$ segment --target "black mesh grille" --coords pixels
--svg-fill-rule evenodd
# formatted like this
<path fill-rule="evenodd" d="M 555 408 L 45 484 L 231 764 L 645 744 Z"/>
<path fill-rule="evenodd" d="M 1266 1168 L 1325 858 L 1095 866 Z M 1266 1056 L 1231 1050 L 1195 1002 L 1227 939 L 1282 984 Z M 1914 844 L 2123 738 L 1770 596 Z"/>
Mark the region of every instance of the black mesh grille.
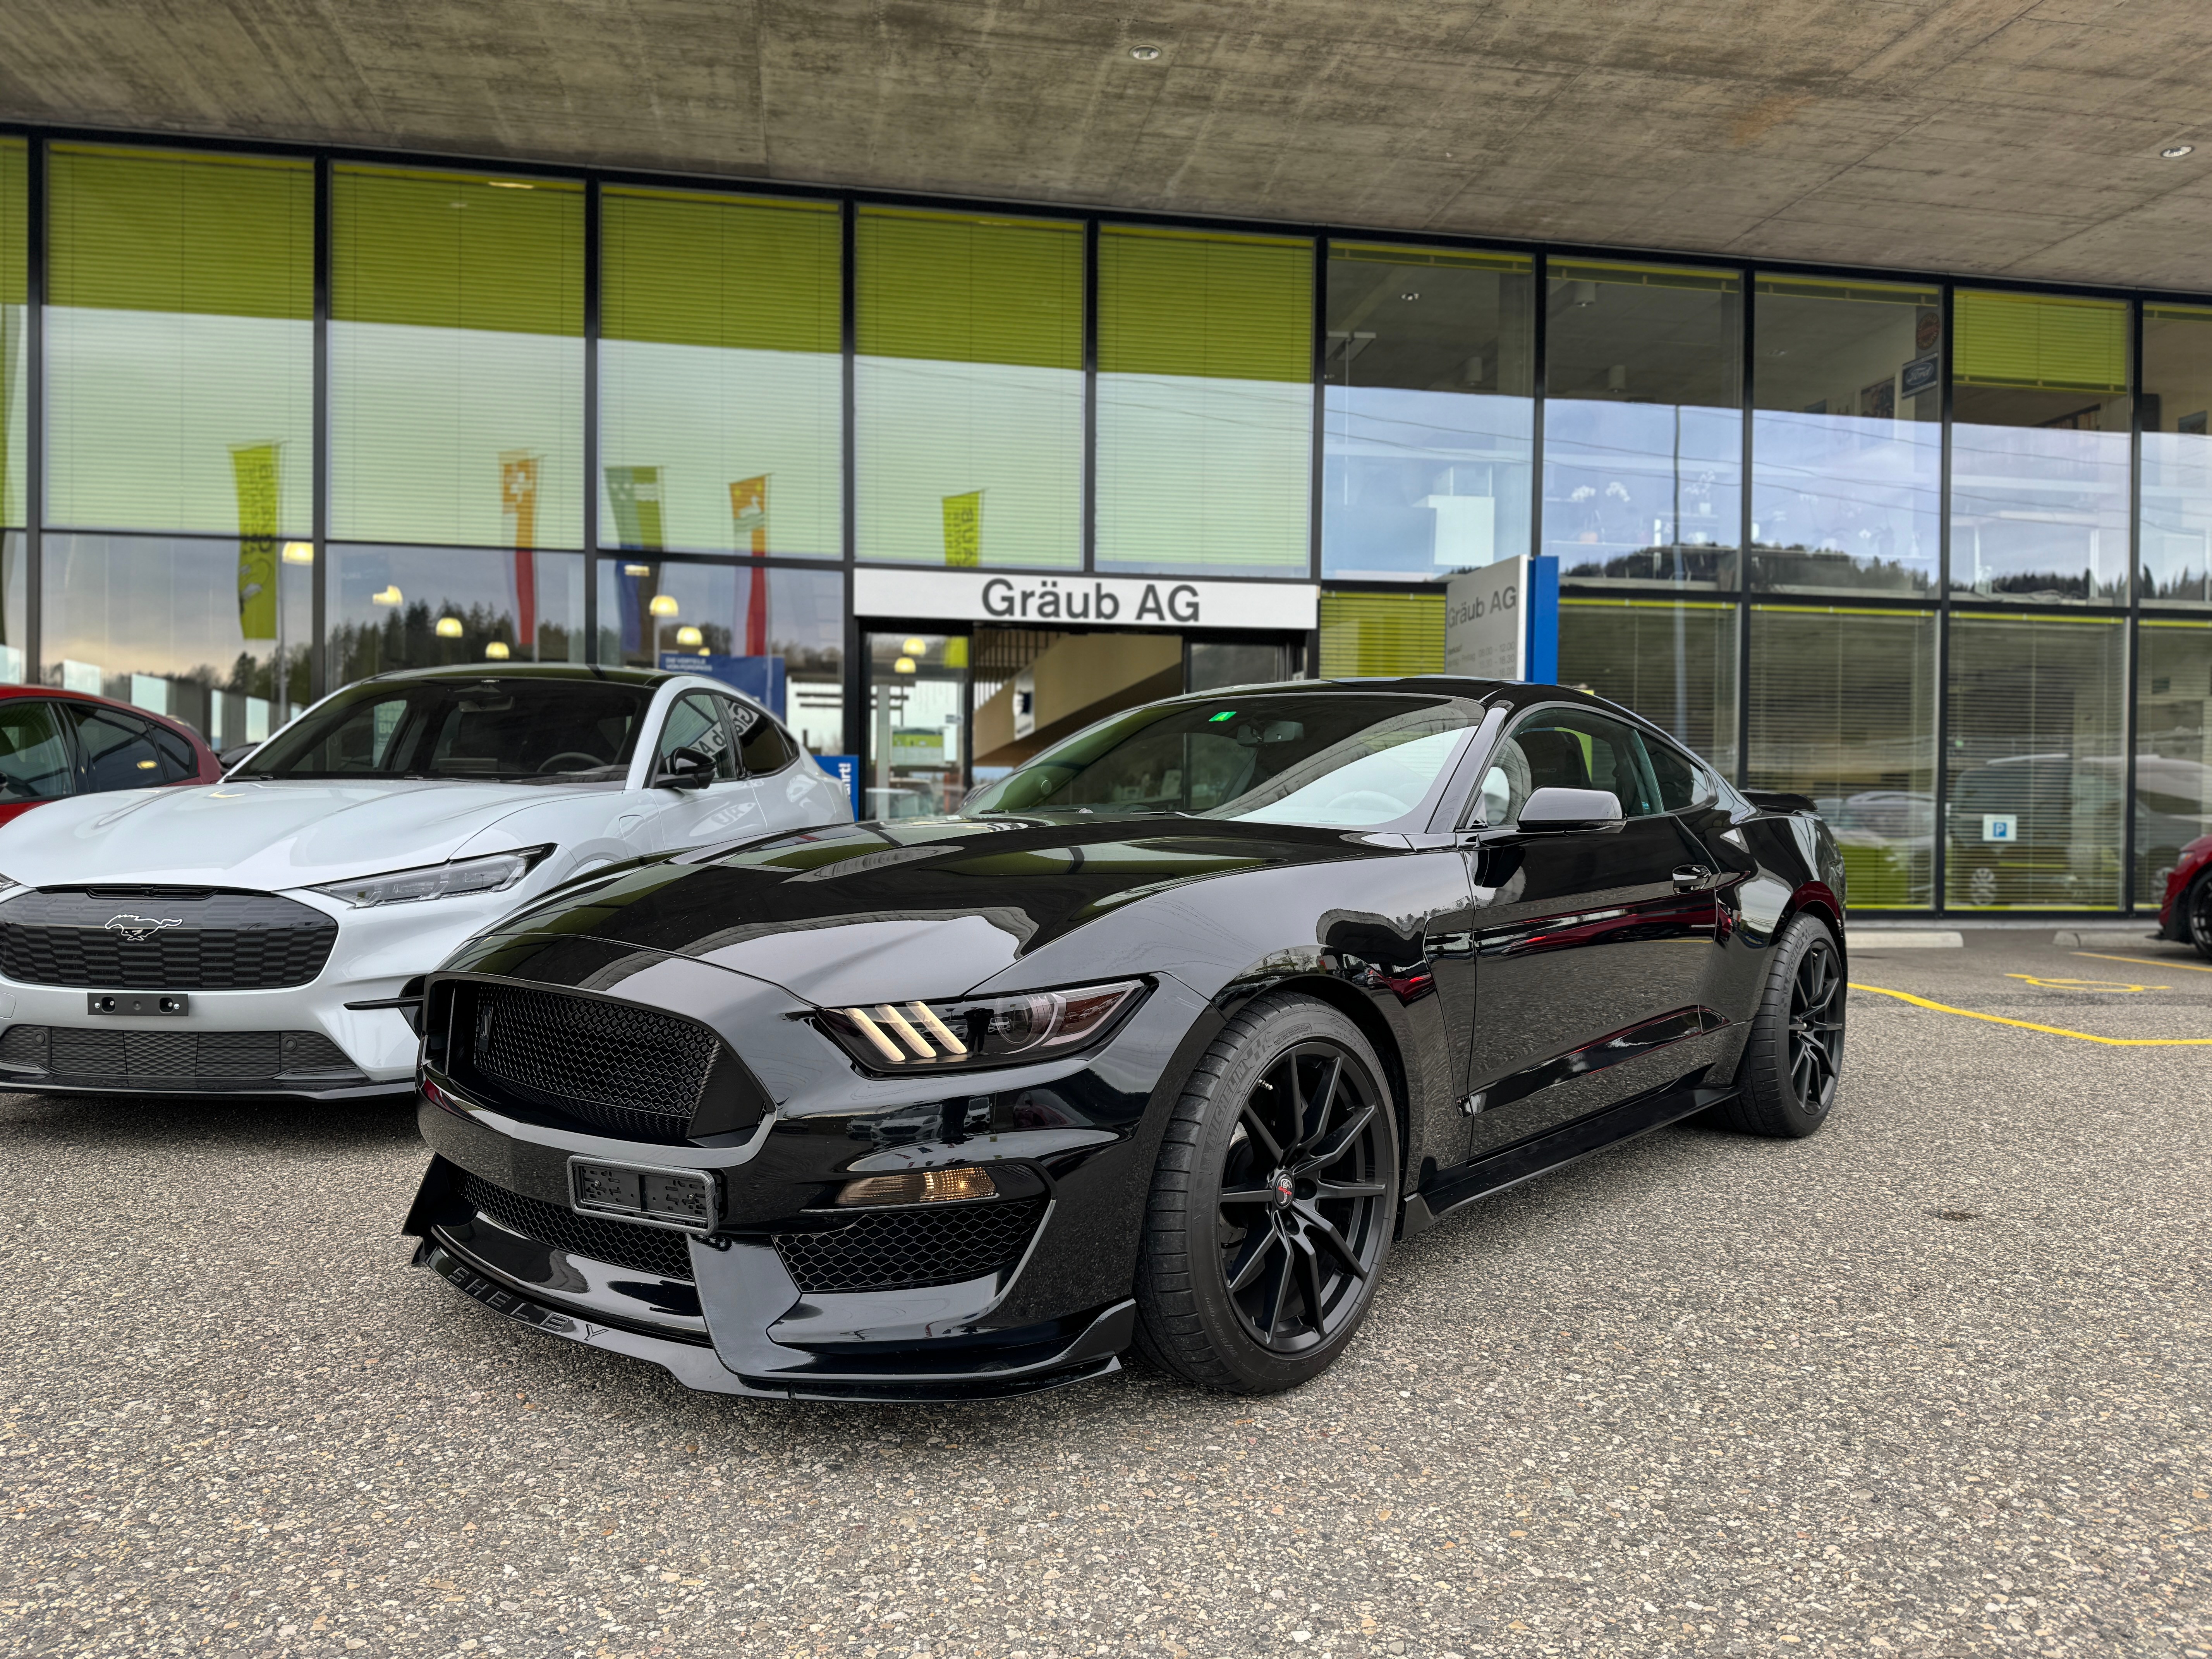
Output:
<path fill-rule="evenodd" d="M 475 1068 L 533 1103 L 549 1106 L 623 1136 L 661 1139 L 684 1137 L 717 1043 L 714 1035 L 700 1024 L 638 1006 L 501 985 L 480 985 L 474 989 Z"/>
<path fill-rule="evenodd" d="M 458 1188 L 459 1197 L 478 1212 L 507 1231 L 586 1259 L 684 1283 L 694 1282 L 687 1237 L 678 1232 L 611 1219 L 580 1215 L 570 1209 L 514 1193 L 471 1174 L 462 1174 Z"/>
<path fill-rule="evenodd" d="M 78 890 L 32 891 L 0 906 L 0 973 L 18 982 L 107 989 L 230 989 L 279 988 L 308 983 L 319 973 L 335 943 L 337 929 L 333 919 L 303 903 L 268 894 Z"/>
<path fill-rule="evenodd" d="M 774 1245 L 799 1290 L 809 1292 L 887 1291 L 961 1282 L 1012 1265 L 1025 1248 L 1042 1211 L 1044 1199 L 888 1211 L 856 1216 L 851 1224 L 833 1231 L 775 1235 Z"/>
<path fill-rule="evenodd" d="M 265 1081 L 288 1078 L 367 1080 L 340 1048 L 319 1032 L 197 1031 L 178 1030 L 15 1025 L 0 1036 L 0 1064 L 61 1079 L 75 1078 L 108 1083 L 208 1085 L 229 1079 Z"/>

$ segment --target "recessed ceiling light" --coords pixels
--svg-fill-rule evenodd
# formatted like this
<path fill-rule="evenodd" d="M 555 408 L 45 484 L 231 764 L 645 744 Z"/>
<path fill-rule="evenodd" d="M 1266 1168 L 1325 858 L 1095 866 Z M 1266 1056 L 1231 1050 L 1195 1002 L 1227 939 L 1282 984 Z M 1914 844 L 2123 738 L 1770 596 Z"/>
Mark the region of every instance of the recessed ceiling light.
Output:
<path fill-rule="evenodd" d="M 1418 291 L 1409 291 L 1401 292 L 1400 296 L 1402 301 L 1418 301 L 1420 296 Z"/>
<path fill-rule="evenodd" d="M 2160 151 L 2161 157 L 2165 159 L 2179 159 L 2192 154 L 2195 147 L 2190 144 L 2184 143 L 2166 147 Z"/>
<path fill-rule="evenodd" d="M 1131 58 L 1142 62 L 1151 62 L 1158 59 L 1162 56 L 1161 49 L 1154 46 L 1136 46 L 1128 49 Z"/>

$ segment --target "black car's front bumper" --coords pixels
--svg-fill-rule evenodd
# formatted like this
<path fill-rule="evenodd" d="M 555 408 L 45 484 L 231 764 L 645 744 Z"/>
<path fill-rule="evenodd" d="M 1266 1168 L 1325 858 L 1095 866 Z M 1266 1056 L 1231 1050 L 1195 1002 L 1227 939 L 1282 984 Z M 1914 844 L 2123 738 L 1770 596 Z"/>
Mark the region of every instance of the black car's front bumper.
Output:
<path fill-rule="evenodd" d="M 618 1139 L 527 1114 L 432 1066 L 418 1116 L 434 1157 L 407 1224 L 422 1264 L 487 1306 L 547 1334 L 658 1363 L 693 1389 L 767 1397 L 929 1401 L 1018 1395 L 1111 1373 L 1135 1331 L 1130 1290 L 1146 1186 L 1148 1106 L 1177 1051 L 1204 1024 L 1205 1006 L 1182 985 L 1164 980 L 1103 1048 L 1079 1059 L 1018 1069 L 890 1080 L 859 1074 L 783 993 L 711 967 L 665 963 L 656 1006 L 692 1008 L 722 1032 L 743 1031 L 749 1061 L 774 1083 L 778 1106 L 750 1130 L 674 1144 Z M 706 1237 L 576 1211 L 568 1165 L 576 1157 L 706 1172 L 720 1193 L 717 1229 Z M 830 1201 L 842 1183 L 857 1176 L 967 1165 L 994 1170 L 1000 1196 L 976 1202 L 840 1211 Z"/>

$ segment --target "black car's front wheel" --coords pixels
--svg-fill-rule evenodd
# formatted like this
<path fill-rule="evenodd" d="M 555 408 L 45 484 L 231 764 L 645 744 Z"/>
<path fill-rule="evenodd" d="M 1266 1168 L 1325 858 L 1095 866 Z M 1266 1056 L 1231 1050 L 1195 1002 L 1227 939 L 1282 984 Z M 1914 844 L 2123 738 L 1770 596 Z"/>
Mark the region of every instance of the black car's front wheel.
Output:
<path fill-rule="evenodd" d="M 1799 1139 L 1813 1133 L 1826 1121 L 1834 1105 L 1843 1058 L 1847 989 L 1836 937 L 1820 918 L 1802 914 L 1793 921 L 1771 948 L 1766 980 L 1740 1065 L 1738 1097 L 1723 1110 L 1731 1126 L 1751 1133 Z"/>
<path fill-rule="evenodd" d="M 1400 1158 L 1395 1112 L 1373 1048 L 1350 1018 L 1315 998 L 1284 994 L 1261 999 L 1232 1019 L 1195 1069 L 1166 1130 L 1150 1195 L 1138 1280 L 1140 1346 L 1157 1364 L 1191 1382 L 1226 1393 L 1268 1393 L 1295 1386 L 1323 1370 L 1347 1344 L 1370 1307 L 1395 1226 Z"/>

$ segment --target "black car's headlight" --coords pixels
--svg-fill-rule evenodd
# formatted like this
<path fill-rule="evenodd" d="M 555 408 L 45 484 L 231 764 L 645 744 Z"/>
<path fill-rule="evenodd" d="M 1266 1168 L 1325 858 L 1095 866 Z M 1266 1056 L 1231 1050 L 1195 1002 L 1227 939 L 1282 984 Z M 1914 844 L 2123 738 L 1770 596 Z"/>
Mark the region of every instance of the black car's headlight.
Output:
<path fill-rule="evenodd" d="M 1103 1037 L 1143 990 L 1143 982 L 1133 980 L 1086 987 L 992 997 L 856 1006 L 818 1010 L 821 1025 L 858 1061 L 873 1070 L 903 1071 L 1014 1063 L 1049 1058 L 1079 1050 Z"/>

